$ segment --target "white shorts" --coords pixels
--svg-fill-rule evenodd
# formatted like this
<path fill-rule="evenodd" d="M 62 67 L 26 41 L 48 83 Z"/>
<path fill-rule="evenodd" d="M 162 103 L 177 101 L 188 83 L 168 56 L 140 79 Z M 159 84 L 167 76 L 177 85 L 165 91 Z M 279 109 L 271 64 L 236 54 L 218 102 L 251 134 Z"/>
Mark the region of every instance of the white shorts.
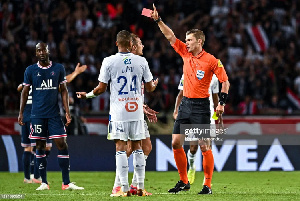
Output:
<path fill-rule="evenodd" d="M 148 126 L 146 120 L 144 120 L 145 136 L 146 138 L 150 138 L 150 134 L 148 128 Z"/>
<path fill-rule="evenodd" d="M 123 141 L 132 140 L 134 141 L 139 140 L 146 139 L 145 132 L 145 125 L 144 120 L 140 120 L 138 121 L 124 122 L 120 122 L 116 121 L 114 122 L 110 121 L 109 124 L 108 134 L 107 139 L 109 140 L 113 140 L 118 139 Z"/>

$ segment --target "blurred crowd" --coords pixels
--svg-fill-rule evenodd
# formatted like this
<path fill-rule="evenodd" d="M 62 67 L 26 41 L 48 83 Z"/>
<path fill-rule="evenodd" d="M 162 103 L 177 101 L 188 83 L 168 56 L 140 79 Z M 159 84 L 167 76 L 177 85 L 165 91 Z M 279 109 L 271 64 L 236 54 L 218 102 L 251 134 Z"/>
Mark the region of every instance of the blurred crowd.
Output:
<path fill-rule="evenodd" d="M 65 67 L 67 74 L 71 73 L 78 62 L 88 66 L 87 70 L 76 78 L 73 82 L 68 84 L 70 94 L 75 100 L 74 105 L 87 115 L 109 111 L 109 91 L 95 98 L 87 100 L 78 100 L 75 95 L 75 91 L 84 91 L 88 92 L 98 85 L 98 76 L 103 58 L 117 52 L 115 40 L 118 31 L 125 29 L 136 34 L 142 39 L 144 46 L 144 53 L 154 77 L 159 77 L 159 85 L 154 93 L 146 93 L 146 101 L 151 108 L 160 112 L 162 122 L 165 114 L 173 111 L 175 100 L 178 93 L 178 85 L 182 72 L 182 59 L 173 49 L 160 31 L 156 23 L 149 18 L 140 15 L 143 7 L 152 9 L 152 2 L 155 4 L 164 22 L 171 27 L 177 37 L 184 41 L 186 31 L 192 28 L 197 28 L 203 30 L 206 36 L 204 49 L 222 61 L 226 69 L 231 85 L 225 113 L 241 115 L 272 114 L 280 115 L 296 113 L 300 108 L 300 39 L 299 35 L 300 19 L 300 2 L 296 0 L 193 0 L 88 0 L 82 1 L 68 0 L 1 0 L 0 8 L 0 115 L 18 112 L 20 95 L 17 91 L 17 87 L 23 80 L 23 75 L 27 66 L 37 62 L 35 55 L 35 45 L 42 41 L 48 43 L 51 61 L 62 63 Z M 256 48 L 246 27 L 260 27 L 265 34 L 265 47 L 261 49 Z"/>

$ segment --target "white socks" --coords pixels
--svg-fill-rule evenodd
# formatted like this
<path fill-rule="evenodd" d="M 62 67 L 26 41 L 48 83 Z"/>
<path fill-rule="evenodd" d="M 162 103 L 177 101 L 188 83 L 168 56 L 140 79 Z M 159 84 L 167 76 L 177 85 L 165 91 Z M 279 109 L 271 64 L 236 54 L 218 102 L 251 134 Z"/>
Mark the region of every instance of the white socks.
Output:
<path fill-rule="evenodd" d="M 137 189 L 144 189 L 145 170 L 145 159 L 144 154 L 142 149 L 137 150 L 133 151 L 133 158 L 134 174 L 135 176 L 136 174 L 136 179 Z M 133 182 L 134 180 L 134 176 L 133 177 Z"/>
<path fill-rule="evenodd" d="M 128 162 L 127 158 L 126 151 L 120 151 L 116 152 L 116 180 L 119 177 L 123 193 L 129 191 L 128 176 Z"/>
<path fill-rule="evenodd" d="M 132 180 L 132 184 L 133 186 L 137 186 L 137 181 L 136 172 L 135 170 L 133 176 Z M 148 157 L 148 155 L 144 155 L 145 161 L 145 168 L 146 166 L 146 161 Z"/>
<path fill-rule="evenodd" d="M 136 169 L 135 168 L 132 180 L 132 185 L 134 186 L 138 186 L 137 173 Z M 121 186 L 120 178 L 117 170 L 116 173 L 114 185 L 113 187 Z M 144 155 L 144 168 L 146 165 L 146 161 L 148 157 L 147 155 Z M 138 157 L 136 158 L 135 156 L 133 160 L 140 159 L 139 155 L 140 156 L 142 155 L 137 154 Z M 146 178 L 145 177 L 145 170 L 144 173 L 142 177 Z M 144 187 L 142 188 L 137 188 L 140 189 L 144 189 Z M 117 159 L 117 155 L 116 153 L 116 157 Z M 137 153 L 140 153 L 140 149 L 139 152 Z M 135 165 L 133 166 L 136 167 Z M 137 163 L 133 163 L 135 164 Z M 138 163 L 139 165 L 139 162 Z"/>
<path fill-rule="evenodd" d="M 190 148 L 188 151 L 187 157 L 188 156 L 189 169 L 192 169 L 193 170 L 195 166 L 194 163 L 194 162 L 196 159 L 196 154 L 191 154 L 190 152 Z"/>

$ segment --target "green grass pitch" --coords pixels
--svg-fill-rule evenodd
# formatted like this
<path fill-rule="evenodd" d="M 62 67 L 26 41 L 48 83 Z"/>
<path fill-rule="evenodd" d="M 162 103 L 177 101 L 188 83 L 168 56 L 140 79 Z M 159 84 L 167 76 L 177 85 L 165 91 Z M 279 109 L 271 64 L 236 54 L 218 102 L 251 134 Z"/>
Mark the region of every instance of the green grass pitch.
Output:
<path fill-rule="evenodd" d="M 114 180 L 115 172 L 70 172 L 71 181 L 75 181 L 78 186 L 82 186 L 86 189 L 82 191 L 61 191 L 61 172 L 48 172 L 48 180 L 50 183 L 50 191 L 35 191 L 39 184 L 23 184 L 23 173 L 16 173 L 0 172 L 0 194 L 25 194 L 25 200 L 39 200 L 43 201 L 54 200 L 74 200 L 78 201 L 87 200 L 150 200 L 161 200 L 165 201 L 172 200 L 180 201 L 195 200 L 282 200 L 300 200 L 300 194 L 299 183 L 300 171 L 290 172 L 283 172 L 279 171 L 269 172 L 215 172 L 213 178 L 212 195 L 196 195 L 201 190 L 203 178 L 203 172 L 197 172 L 195 182 L 191 187 L 190 191 L 177 194 L 170 194 L 166 191 L 175 185 L 179 178 L 178 173 L 174 171 L 170 172 L 146 172 L 146 177 L 145 186 L 148 191 L 154 194 L 149 197 L 139 197 L 135 196 L 119 198 L 112 198 L 109 196 L 111 192 Z M 130 182 L 132 177 L 132 172 L 129 176 Z"/>

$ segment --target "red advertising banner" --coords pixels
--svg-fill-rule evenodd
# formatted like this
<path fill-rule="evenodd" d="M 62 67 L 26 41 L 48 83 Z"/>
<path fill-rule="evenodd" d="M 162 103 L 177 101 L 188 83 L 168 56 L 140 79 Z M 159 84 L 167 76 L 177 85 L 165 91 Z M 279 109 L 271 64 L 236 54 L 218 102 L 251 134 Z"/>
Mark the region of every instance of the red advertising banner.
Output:
<path fill-rule="evenodd" d="M 256 135 L 269 134 L 286 134 L 284 133 L 293 134 L 300 134 L 300 117 L 295 116 L 285 117 L 275 117 L 249 116 L 245 117 L 235 116 L 226 116 L 223 120 L 226 127 L 230 128 L 230 131 L 236 134 L 252 134 Z M 96 135 L 106 135 L 107 133 L 108 118 L 99 118 L 92 117 L 88 118 L 86 123 L 85 123 L 89 134 Z M 20 135 L 21 129 L 17 121 L 17 117 L 0 117 L 0 135 Z"/>

